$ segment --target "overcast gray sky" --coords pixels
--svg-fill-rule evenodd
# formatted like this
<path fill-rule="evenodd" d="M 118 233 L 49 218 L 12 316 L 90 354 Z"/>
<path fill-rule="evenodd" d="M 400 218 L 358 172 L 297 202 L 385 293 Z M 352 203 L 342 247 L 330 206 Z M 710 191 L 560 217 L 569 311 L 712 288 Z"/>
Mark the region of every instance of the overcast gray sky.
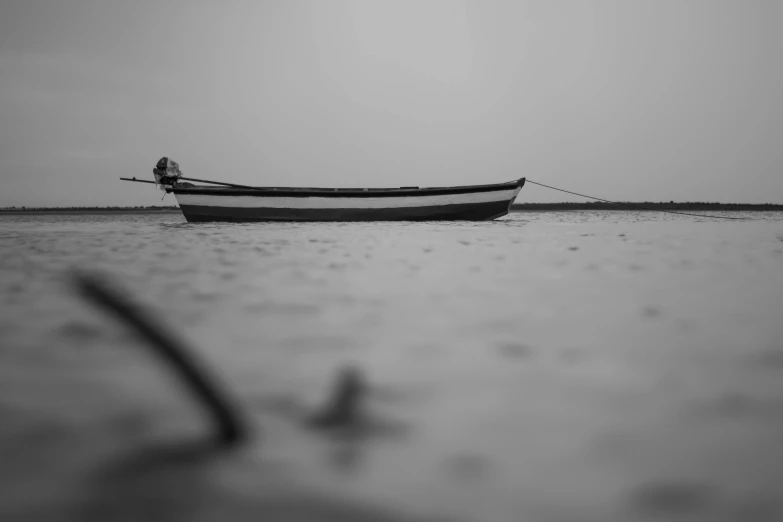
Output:
<path fill-rule="evenodd" d="M 120 182 L 118 176 L 152 177 L 151 169 L 162 155 L 173 157 L 188 176 L 260 185 L 351 186 L 451 185 L 500 182 L 523 177 L 610 199 L 783 202 L 783 2 L 772 0 L 213 0 L 1 0 L 0 5 L 0 205 L 159 205 L 162 194 L 150 186 Z M 580 199 L 528 185 L 517 201 L 560 201 Z"/>

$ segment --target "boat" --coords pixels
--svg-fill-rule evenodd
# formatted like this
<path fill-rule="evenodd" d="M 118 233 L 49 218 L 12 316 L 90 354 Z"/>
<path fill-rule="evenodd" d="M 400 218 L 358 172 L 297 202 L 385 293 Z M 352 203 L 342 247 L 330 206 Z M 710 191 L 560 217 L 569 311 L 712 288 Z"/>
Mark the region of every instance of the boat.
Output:
<path fill-rule="evenodd" d="M 525 178 L 503 183 L 466 186 L 436 187 L 357 188 L 256 187 L 184 177 L 177 163 L 163 156 L 153 171 L 155 181 L 120 178 L 129 181 L 154 183 L 167 193 L 174 195 L 187 222 L 323 221 L 453 221 L 457 220 L 476 221 L 492 220 L 505 216 L 525 183 Z M 209 185 L 195 185 L 187 181 L 203 182 Z"/>

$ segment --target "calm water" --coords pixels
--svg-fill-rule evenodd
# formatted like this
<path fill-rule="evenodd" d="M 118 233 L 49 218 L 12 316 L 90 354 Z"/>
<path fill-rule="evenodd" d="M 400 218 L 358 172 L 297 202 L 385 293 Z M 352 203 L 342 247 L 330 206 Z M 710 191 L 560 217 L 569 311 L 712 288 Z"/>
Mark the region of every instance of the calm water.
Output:
<path fill-rule="evenodd" d="M 621 520 L 783 520 L 783 213 L 748 213 L 750 221 L 722 221 L 652 213 L 573 212 L 565 213 L 516 213 L 496 222 L 451 224 L 186 224 L 179 215 L 0 216 L 0 384 L 1 520 L 256 520 L 272 515 L 278 520 Z M 140 302 L 150 307 L 195 348 L 233 390 L 259 430 L 258 439 L 237 455 L 176 460 L 166 456 L 165 443 L 199 435 L 207 429 L 199 409 L 126 327 L 76 296 L 65 277 L 72 267 L 107 271 Z M 385 427 L 359 441 L 336 440 L 302 429 L 291 412 L 321 404 L 338 368 L 349 362 L 361 366 L 374 390 L 369 412 Z"/>

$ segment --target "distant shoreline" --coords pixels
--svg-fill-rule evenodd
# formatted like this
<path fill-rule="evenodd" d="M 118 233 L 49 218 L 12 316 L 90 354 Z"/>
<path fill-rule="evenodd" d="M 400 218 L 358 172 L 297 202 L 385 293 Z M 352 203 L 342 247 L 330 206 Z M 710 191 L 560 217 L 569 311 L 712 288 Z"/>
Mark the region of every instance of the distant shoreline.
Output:
<path fill-rule="evenodd" d="M 529 203 L 513 204 L 510 210 L 519 212 L 530 211 L 555 211 L 578 210 L 589 210 L 636 211 L 645 210 L 656 211 L 660 210 L 677 211 L 783 211 L 783 204 L 757 204 L 689 202 L 681 203 L 672 202 L 666 203 L 636 203 L 628 202 L 621 205 L 601 202 L 593 203 Z"/>
<path fill-rule="evenodd" d="M 107 215 L 116 214 L 180 214 L 181 210 L 176 207 L 148 208 L 125 208 L 121 207 L 113 208 L 94 208 L 64 207 L 62 208 L 42 208 L 10 209 L 0 209 L 0 215 L 84 215 L 103 214 Z"/>

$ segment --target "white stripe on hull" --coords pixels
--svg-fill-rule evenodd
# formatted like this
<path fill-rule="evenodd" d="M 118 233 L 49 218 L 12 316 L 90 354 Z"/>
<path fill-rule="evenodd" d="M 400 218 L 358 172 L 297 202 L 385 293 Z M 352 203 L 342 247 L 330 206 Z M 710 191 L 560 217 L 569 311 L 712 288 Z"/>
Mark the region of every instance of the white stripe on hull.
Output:
<path fill-rule="evenodd" d="M 208 206 L 230 208 L 332 209 L 354 209 L 409 208 L 508 201 L 517 196 L 522 187 L 498 191 L 422 196 L 365 197 L 295 197 L 206 195 L 179 193 L 174 195 L 180 205 L 199 206 Z"/>

